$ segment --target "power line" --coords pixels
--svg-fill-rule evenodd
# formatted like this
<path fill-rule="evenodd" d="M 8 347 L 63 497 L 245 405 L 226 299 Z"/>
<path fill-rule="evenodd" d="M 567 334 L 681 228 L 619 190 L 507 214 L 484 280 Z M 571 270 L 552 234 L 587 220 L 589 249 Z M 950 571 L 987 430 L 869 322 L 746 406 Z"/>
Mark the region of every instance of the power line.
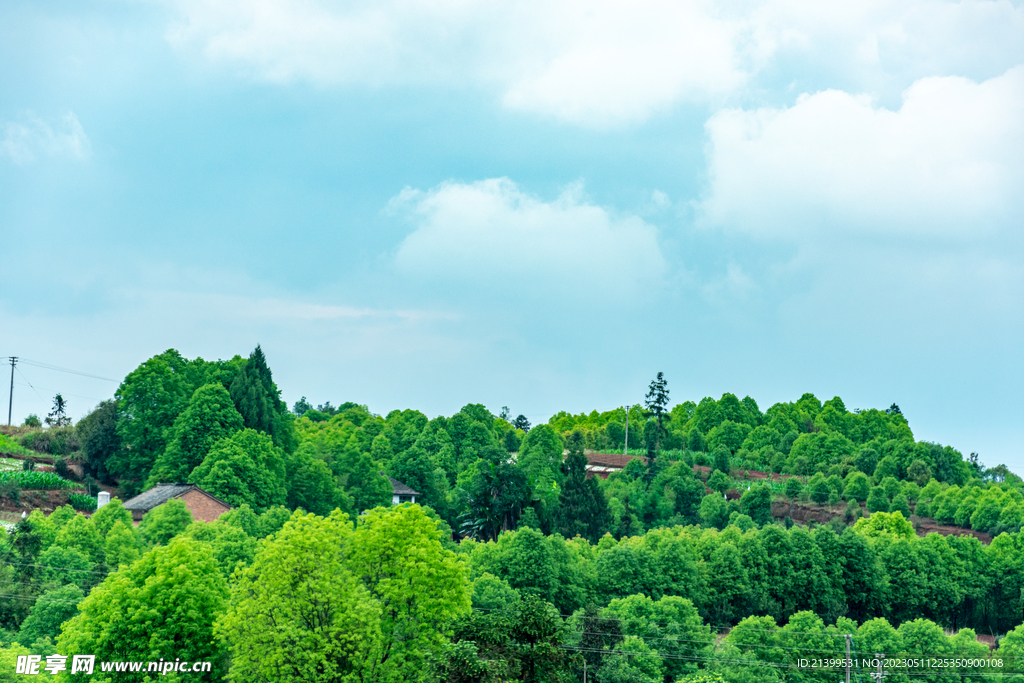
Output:
<path fill-rule="evenodd" d="M 91 400 L 99 401 L 103 401 L 103 399 L 97 397 L 81 395 L 59 390 L 49 387 L 40 386 L 39 388 L 49 391 L 58 391 L 63 396 L 69 396 Z M 15 382 L 17 384 L 24 386 L 32 386 L 25 383 Z M 33 386 L 33 390 L 37 388 Z"/>
<path fill-rule="evenodd" d="M 22 358 L 21 362 L 38 367 L 65 373 L 82 376 L 95 379 L 112 382 L 116 382 L 116 380 L 62 367 L 49 364 L 29 359 Z"/>
<path fill-rule="evenodd" d="M 18 373 L 32 389 L 40 399 L 46 402 L 46 399 L 43 398 L 36 389 L 29 381 L 21 371 L 19 368 L 17 371 Z"/>

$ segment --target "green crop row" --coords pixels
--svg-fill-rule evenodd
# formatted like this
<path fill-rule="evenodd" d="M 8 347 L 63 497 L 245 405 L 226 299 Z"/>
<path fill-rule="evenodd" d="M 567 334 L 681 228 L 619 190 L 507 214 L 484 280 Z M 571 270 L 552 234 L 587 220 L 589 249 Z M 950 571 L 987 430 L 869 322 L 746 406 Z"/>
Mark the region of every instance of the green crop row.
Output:
<path fill-rule="evenodd" d="M 69 489 L 78 488 L 79 485 L 62 478 L 54 472 L 17 470 L 0 472 L 0 484 L 9 482 L 17 484 L 20 488 L 29 490 L 36 489 Z"/>
<path fill-rule="evenodd" d="M 70 493 L 68 496 L 68 502 L 74 509 L 84 511 L 94 511 L 97 506 L 97 502 L 95 498 L 86 494 Z"/>

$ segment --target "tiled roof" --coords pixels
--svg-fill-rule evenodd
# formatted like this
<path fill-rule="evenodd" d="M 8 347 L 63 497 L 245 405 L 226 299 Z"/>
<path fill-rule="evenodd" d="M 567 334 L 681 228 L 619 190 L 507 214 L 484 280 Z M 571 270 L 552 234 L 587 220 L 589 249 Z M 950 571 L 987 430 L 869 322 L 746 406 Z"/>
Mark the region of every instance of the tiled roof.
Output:
<path fill-rule="evenodd" d="M 229 504 L 212 495 L 193 484 L 183 483 L 158 483 L 156 486 L 130 499 L 123 504 L 124 508 L 128 510 L 148 511 L 162 504 L 172 498 L 176 498 L 191 490 L 197 490 L 230 508 Z"/>
<path fill-rule="evenodd" d="M 127 510 L 138 510 L 147 511 L 154 508 L 170 499 L 183 494 L 195 486 L 191 484 L 170 483 L 166 484 L 161 483 L 150 489 L 126 501 L 123 505 Z"/>
<path fill-rule="evenodd" d="M 398 495 L 418 496 L 420 493 L 414 490 L 403 483 L 393 478 L 389 477 L 392 488 L 393 494 Z"/>

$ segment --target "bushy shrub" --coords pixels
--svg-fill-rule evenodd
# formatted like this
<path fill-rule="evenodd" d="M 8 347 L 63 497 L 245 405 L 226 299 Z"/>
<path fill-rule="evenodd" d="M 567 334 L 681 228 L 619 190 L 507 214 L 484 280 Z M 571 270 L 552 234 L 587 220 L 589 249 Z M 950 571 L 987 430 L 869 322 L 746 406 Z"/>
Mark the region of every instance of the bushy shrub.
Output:
<path fill-rule="evenodd" d="M 74 478 L 66 461 L 63 457 L 58 457 L 54 463 L 54 472 L 63 478 L 68 479 Z"/>
<path fill-rule="evenodd" d="M 16 481 L 0 481 L 0 498 L 5 498 L 11 501 L 14 505 L 18 505 L 20 502 L 20 496 L 21 488 Z"/>
<path fill-rule="evenodd" d="M 43 430 L 30 432 L 21 438 L 24 446 L 38 453 L 60 456 L 71 454 L 80 449 L 80 444 L 76 428 L 71 426 L 68 427 L 55 427 Z"/>

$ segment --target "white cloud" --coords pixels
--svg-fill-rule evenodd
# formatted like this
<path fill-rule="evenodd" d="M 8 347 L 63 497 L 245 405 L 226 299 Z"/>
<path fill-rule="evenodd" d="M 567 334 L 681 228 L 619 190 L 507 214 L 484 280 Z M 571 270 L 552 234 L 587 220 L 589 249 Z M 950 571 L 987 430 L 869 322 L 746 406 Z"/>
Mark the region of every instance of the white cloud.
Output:
<path fill-rule="evenodd" d="M 40 118 L 30 113 L 23 116 L 21 121 L 0 121 L 0 157 L 6 156 L 16 163 L 25 163 L 33 161 L 40 156 L 54 157 L 63 156 L 79 159 L 88 158 L 90 151 L 90 142 L 76 116 L 73 112 L 68 112 L 56 129 Z"/>
<path fill-rule="evenodd" d="M 370 3 L 347 3 L 344 8 L 310 0 L 173 0 L 183 19 L 169 30 L 170 42 L 182 48 L 195 48 L 212 61 L 238 65 L 256 77 L 275 82 L 306 80 L 321 84 L 471 84 L 498 88 L 505 106 L 591 126 L 604 127 L 640 120 L 684 97 L 700 99 L 729 92 L 744 82 L 747 74 L 739 48 L 742 24 L 716 16 L 711 0 L 645 0 L 602 2 L 571 0 L 499 4 L 460 0 L 398 0 Z"/>
<path fill-rule="evenodd" d="M 959 74 L 982 80 L 1024 61 L 1024 9 L 1006 0 L 847 0 L 825 3 L 808 0 L 749 0 L 731 5 L 705 0 L 532 0 L 515 3 L 486 3 L 479 0 L 389 0 L 330 3 L 325 0 L 167 0 L 179 14 L 167 36 L 184 51 L 197 51 L 212 62 L 238 67 L 251 76 L 273 82 L 308 81 L 322 85 L 363 84 L 373 87 L 414 84 L 483 87 L 494 90 L 506 107 L 598 128 L 636 123 L 680 101 L 718 101 L 744 91 L 772 59 L 783 59 L 786 80 L 824 78 L 827 86 L 873 91 L 899 89 L 924 76 Z M 754 90 L 772 87 L 771 83 L 756 83 Z"/>
<path fill-rule="evenodd" d="M 391 209 L 407 216 L 417 227 L 399 246 L 394 262 L 400 272 L 427 280 L 469 284 L 479 291 L 531 292 L 544 297 L 567 295 L 591 298 L 629 296 L 658 283 L 666 268 L 654 228 L 636 216 L 619 216 L 583 200 L 581 186 L 572 187 L 550 203 L 524 193 L 508 178 L 482 180 L 471 184 L 445 183 L 427 192 L 407 189 L 392 201 Z"/>
<path fill-rule="evenodd" d="M 989 234 L 1020 219 L 1024 208 L 1020 188 L 1024 186 L 1024 65 L 982 83 L 955 77 L 921 79 L 906 90 L 902 107 L 896 112 L 876 105 L 871 98 L 833 91 L 801 96 L 791 108 L 721 111 L 707 122 L 710 185 L 706 199 L 699 206 L 702 222 L 766 236 L 856 232 L 966 238 Z"/>

